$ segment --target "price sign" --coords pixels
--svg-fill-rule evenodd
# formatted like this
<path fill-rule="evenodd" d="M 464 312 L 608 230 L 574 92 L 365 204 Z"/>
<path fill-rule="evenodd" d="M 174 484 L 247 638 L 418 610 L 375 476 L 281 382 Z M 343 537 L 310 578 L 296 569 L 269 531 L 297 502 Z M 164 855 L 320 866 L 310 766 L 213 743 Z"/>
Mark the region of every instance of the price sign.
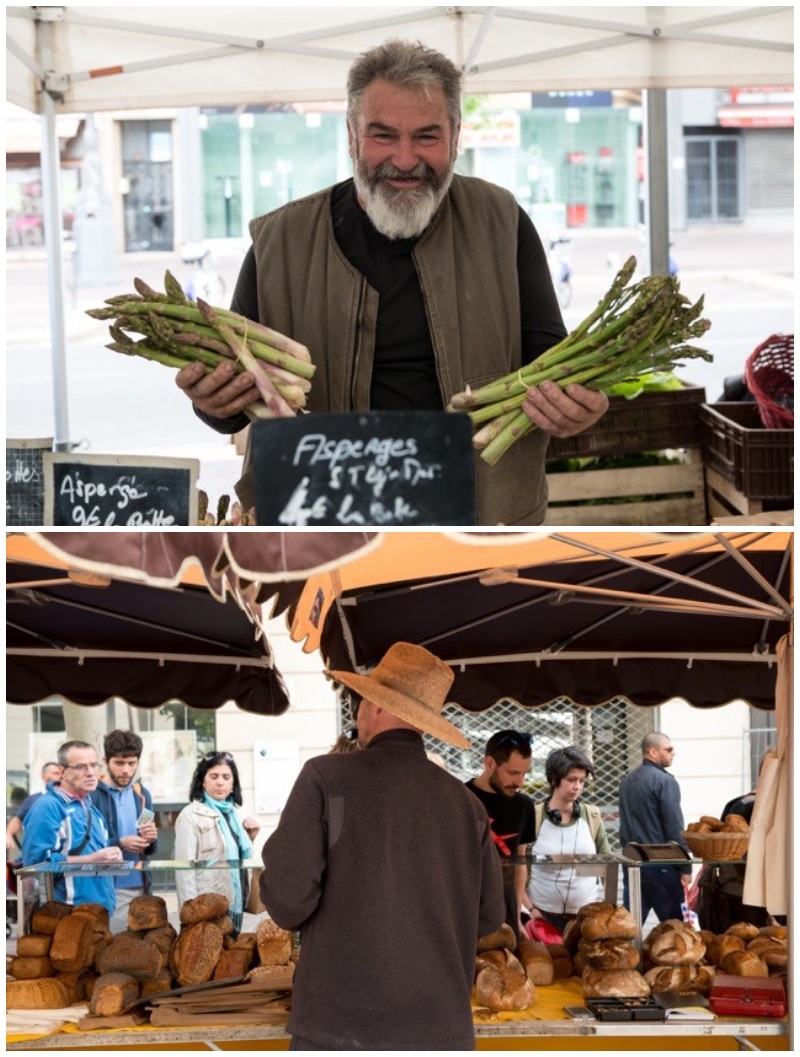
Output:
<path fill-rule="evenodd" d="M 45 484 L 45 524 L 57 526 L 167 526 L 171 525 L 188 526 L 197 524 L 198 496 L 196 484 L 199 473 L 199 460 L 113 455 L 84 455 L 49 453 L 44 456 Z"/>
<path fill-rule="evenodd" d="M 475 525 L 475 495 L 471 423 L 467 414 L 419 411 L 305 415 L 289 419 L 259 420 L 251 424 L 257 521 L 261 525 Z"/>
<path fill-rule="evenodd" d="M 53 449 L 53 438 L 43 439 L 7 439 L 6 498 L 6 526 L 27 526 L 43 524 L 44 508 L 44 475 L 43 460 L 44 454 Z"/>

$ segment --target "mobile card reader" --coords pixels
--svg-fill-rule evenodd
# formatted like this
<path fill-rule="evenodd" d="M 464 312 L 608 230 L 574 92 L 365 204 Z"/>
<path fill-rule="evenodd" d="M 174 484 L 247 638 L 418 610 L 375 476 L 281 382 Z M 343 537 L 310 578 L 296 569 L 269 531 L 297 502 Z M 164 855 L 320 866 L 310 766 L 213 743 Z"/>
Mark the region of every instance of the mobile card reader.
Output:
<path fill-rule="evenodd" d="M 678 842 L 673 841 L 660 844 L 645 844 L 634 842 L 627 843 L 622 850 L 623 857 L 634 860 L 647 862 L 662 861 L 673 861 L 678 860 L 691 861 L 691 856 Z"/>

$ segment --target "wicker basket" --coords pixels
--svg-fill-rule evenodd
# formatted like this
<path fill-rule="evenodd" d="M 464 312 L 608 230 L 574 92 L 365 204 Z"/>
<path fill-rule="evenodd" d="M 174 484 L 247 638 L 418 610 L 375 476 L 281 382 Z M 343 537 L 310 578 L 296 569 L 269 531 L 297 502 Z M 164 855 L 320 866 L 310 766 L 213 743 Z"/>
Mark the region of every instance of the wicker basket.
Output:
<path fill-rule="evenodd" d="M 774 334 L 756 348 L 746 361 L 745 376 L 747 387 L 756 399 L 761 419 L 765 427 L 772 429 L 793 428 L 793 334 Z"/>
<path fill-rule="evenodd" d="M 695 857 L 710 860 L 739 860 L 746 854 L 750 835 L 746 833 L 735 833 L 714 832 L 706 834 L 684 831 L 681 836 Z"/>

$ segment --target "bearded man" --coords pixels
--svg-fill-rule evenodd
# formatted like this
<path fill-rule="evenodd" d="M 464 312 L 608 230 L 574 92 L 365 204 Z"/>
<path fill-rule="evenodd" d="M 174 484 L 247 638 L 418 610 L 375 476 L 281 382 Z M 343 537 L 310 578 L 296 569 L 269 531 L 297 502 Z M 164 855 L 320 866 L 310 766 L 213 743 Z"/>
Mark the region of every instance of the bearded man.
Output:
<path fill-rule="evenodd" d="M 251 222 L 252 244 L 240 272 L 231 308 L 307 345 L 316 369 L 307 409 L 313 412 L 443 410 L 454 394 L 517 370 L 563 338 L 566 332 L 541 241 L 529 218 L 509 192 L 480 179 L 454 175 L 461 118 L 461 73 L 447 57 L 418 43 L 391 40 L 358 56 L 349 73 L 347 123 L 354 178 L 282 207 Z M 523 409 L 538 428 L 517 442 L 493 468 L 475 456 L 477 524 L 539 524 L 546 514 L 545 454 L 549 435 L 567 437 L 591 427 L 608 408 L 606 396 L 573 384 L 565 390 L 547 382 L 528 390 Z M 209 374 L 196 362 L 179 371 L 177 381 L 206 423 L 223 433 L 238 432 L 249 423 L 243 409 L 259 398 L 251 376 L 223 363 Z M 246 509 L 253 505 L 252 468 L 248 452 L 237 492 Z"/>

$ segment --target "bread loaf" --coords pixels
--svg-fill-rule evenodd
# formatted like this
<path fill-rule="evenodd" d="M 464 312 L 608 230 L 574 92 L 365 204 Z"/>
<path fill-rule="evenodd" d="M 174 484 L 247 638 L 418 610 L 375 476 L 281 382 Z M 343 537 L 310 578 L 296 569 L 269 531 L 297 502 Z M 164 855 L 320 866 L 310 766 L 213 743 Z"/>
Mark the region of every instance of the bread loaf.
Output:
<path fill-rule="evenodd" d="M 103 974 L 95 982 L 90 1003 L 90 1013 L 96 1016 L 117 1016 L 126 1011 L 139 998 L 139 985 L 137 981 L 126 974 L 116 972 L 108 974 Z"/>
<path fill-rule="evenodd" d="M 167 965 L 170 952 L 177 937 L 177 933 L 173 926 L 169 924 L 139 933 L 143 941 L 150 943 L 156 946 L 161 953 L 163 958 L 164 965 Z"/>
<path fill-rule="evenodd" d="M 573 975 L 582 976 L 583 972 L 588 968 L 585 957 L 580 950 L 576 950 L 572 956 L 572 967 Z"/>
<path fill-rule="evenodd" d="M 567 950 L 573 955 L 578 950 L 578 946 L 581 938 L 581 925 L 577 917 L 567 922 L 563 935 L 563 943 Z"/>
<path fill-rule="evenodd" d="M 46 956 L 49 952 L 52 941 L 52 935 L 46 935 L 24 934 L 19 937 L 16 944 L 16 954 L 19 956 L 32 956 L 37 957 Z"/>
<path fill-rule="evenodd" d="M 757 977 L 766 977 L 770 975 L 766 962 L 755 953 L 746 951 L 735 951 L 725 956 L 722 960 L 720 968 L 724 973 L 738 976 Z"/>
<path fill-rule="evenodd" d="M 147 931 L 168 925 L 167 905 L 164 899 L 158 896 L 141 895 L 134 898 L 130 903 L 128 909 L 128 928 L 134 931 Z"/>
<path fill-rule="evenodd" d="M 38 934 L 53 935 L 60 920 L 70 914 L 72 910 L 71 905 L 55 901 L 51 901 L 43 904 L 34 911 L 31 920 L 31 931 Z"/>
<path fill-rule="evenodd" d="M 232 918 L 226 914 L 219 917 L 212 919 L 214 924 L 219 928 L 223 936 L 232 935 L 234 931 L 234 927 Z"/>
<path fill-rule="evenodd" d="M 74 906 L 72 914 L 85 914 L 89 916 L 94 923 L 95 930 L 100 931 L 106 930 L 109 925 L 109 915 L 106 907 L 98 903 L 89 902 Z"/>
<path fill-rule="evenodd" d="M 747 951 L 758 955 L 770 968 L 783 968 L 787 965 L 788 953 L 786 944 L 771 937 L 765 936 L 759 936 L 747 945 Z"/>
<path fill-rule="evenodd" d="M 555 979 L 565 979 L 571 977 L 573 973 L 572 959 L 569 953 L 563 944 L 546 944 L 547 948 L 553 962 L 554 976 Z"/>
<path fill-rule="evenodd" d="M 63 984 L 68 993 L 69 1003 L 71 1005 L 87 1000 L 87 984 L 90 979 L 94 979 L 96 975 L 89 970 L 82 970 L 74 973 L 61 973 L 57 974 L 56 979 Z"/>
<path fill-rule="evenodd" d="M 244 977 L 252 966 L 255 951 L 244 948 L 231 948 L 222 951 L 213 974 L 213 980 Z"/>
<path fill-rule="evenodd" d="M 552 984 L 554 979 L 554 966 L 552 957 L 546 945 L 542 943 L 520 938 L 516 950 L 516 956 L 526 973 L 529 982 L 535 986 L 548 986 Z"/>
<path fill-rule="evenodd" d="M 749 825 L 744 817 L 736 814 L 728 813 L 723 820 L 727 827 L 728 831 L 733 832 L 749 833 L 750 829 Z"/>
<path fill-rule="evenodd" d="M 223 948 L 223 938 L 219 928 L 210 921 L 203 921 L 182 929 L 172 949 L 170 956 L 170 969 L 181 987 L 203 983 L 211 979 Z"/>
<path fill-rule="evenodd" d="M 140 985 L 140 998 L 159 994 L 170 991 L 174 988 L 174 982 L 171 974 L 168 969 L 164 969 L 155 977 L 149 980 L 142 981 Z"/>
<path fill-rule="evenodd" d="M 229 907 L 229 900 L 223 895 L 216 893 L 205 893 L 186 901 L 180 908 L 179 916 L 181 924 L 189 925 L 209 921 L 227 914 Z"/>
<path fill-rule="evenodd" d="M 10 973 L 16 980 L 31 980 L 39 978 L 54 976 L 56 972 L 47 956 L 17 956 L 12 959 L 10 965 Z"/>
<path fill-rule="evenodd" d="M 649 985 L 643 976 L 636 970 L 618 970 L 600 971 L 588 969 L 583 972 L 582 978 L 584 997 L 592 998 L 648 997 L 650 993 Z"/>
<path fill-rule="evenodd" d="M 682 965 L 698 963 L 705 956 L 705 946 L 697 931 L 677 919 L 668 919 L 652 929 L 645 940 L 645 948 L 652 962 L 657 965 Z"/>
<path fill-rule="evenodd" d="M 579 947 L 579 951 L 584 957 L 586 967 L 593 970 L 633 969 L 637 968 L 640 960 L 638 951 L 631 941 L 618 939 L 589 941 L 582 938 Z"/>
<path fill-rule="evenodd" d="M 535 990 L 526 975 L 498 968 L 490 965 L 480 971 L 475 985 L 477 1003 L 494 1011 L 522 1010 L 528 1008 L 535 1000 Z"/>
<path fill-rule="evenodd" d="M 606 939 L 635 939 L 638 933 L 638 928 L 635 920 L 626 908 L 607 905 L 602 905 L 597 910 L 584 916 L 581 920 L 581 934 L 583 939 L 591 940 Z"/>
<path fill-rule="evenodd" d="M 758 927 L 752 924 L 744 922 L 738 922 L 726 929 L 725 935 L 734 936 L 738 937 L 744 940 L 745 944 L 759 936 L 759 931 Z"/>
<path fill-rule="evenodd" d="M 490 965 L 503 969 L 508 965 L 515 967 L 519 973 L 523 973 L 524 971 L 518 959 L 507 948 L 478 952 L 476 956 L 476 975 L 482 969 Z"/>
<path fill-rule="evenodd" d="M 601 901 L 596 901 L 584 905 L 578 910 L 574 919 L 578 926 L 582 926 L 583 921 L 587 918 L 599 913 L 606 914 L 616 909 L 616 905 L 609 902 Z"/>
<path fill-rule="evenodd" d="M 154 978 L 160 973 L 166 962 L 165 957 L 155 944 L 124 934 L 119 934 L 104 948 L 97 961 L 97 967 L 101 976 L 116 973 L 122 973 L 139 981 Z"/>
<path fill-rule="evenodd" d="M 280 928 L 270 918 L 266 918 L 259 923 L 256 933 L 259 959 L 262 964 L 279 965 L 287 964 L 291 958 L 293 947 L 293 941 L 291 932 Z"/>
<path fill-rule="evenodd" d="M 735 951 L 741 951 L 745 949 L 745 941 L 737 936 L 725 934 L 713 937 L 706 950 L 706 957 L 709 962 L 715 966 L 719 966 L 726 955 Z"/>
<path fill-rule="evenodd" d="M 76 972 L 89 967 L 94 963 L 96 938 L 95 931 L 95 916 L 89 912 L 76 912 L 62 918 L 58 923 L 55 930 L 49 956 L 55 971 Z"/>
<path fill-rule="evenodd" d="M 679 966 L 657 966 L 647 971 L 644 976 L 654 994 L 669 991 L 677 991 L 683 994 L 709 993 L 713 984 L 716 971 L 713 966 L 681 965 Z"/>
<path fill-rule="evenodd" d="M 514 931 L 507 923 L 503 923 L 499 929 L 494 932 L 479 938 L 476 951 L 481 952 L 485 950 L 506 948 L 513 951 L 516 945 L 516 937 Z"/>
<path fill-rule="evenodd" d="M 786 926 L 774 925 L 759 928 L 759 934 L 773 937 L 787 942 L 788 936 L 788 932 Z"/>
<path fill-rule="evenodd" d="M 240 948 L 249 950 L 255 953 L 257 946 L 257 937 L 256 933 L 241 933 L 237 936 L 225 936 L 224 940 L 226 949 L 235 949 Z"/>
<path fill-rule="evenodd" d="M 70 1004 L 69 995 L 65 986 L 54 977 L 29 980 L 6 982 L 6 1009 L 23 1010 L 34 1010 L 66 1008 Z"/>

